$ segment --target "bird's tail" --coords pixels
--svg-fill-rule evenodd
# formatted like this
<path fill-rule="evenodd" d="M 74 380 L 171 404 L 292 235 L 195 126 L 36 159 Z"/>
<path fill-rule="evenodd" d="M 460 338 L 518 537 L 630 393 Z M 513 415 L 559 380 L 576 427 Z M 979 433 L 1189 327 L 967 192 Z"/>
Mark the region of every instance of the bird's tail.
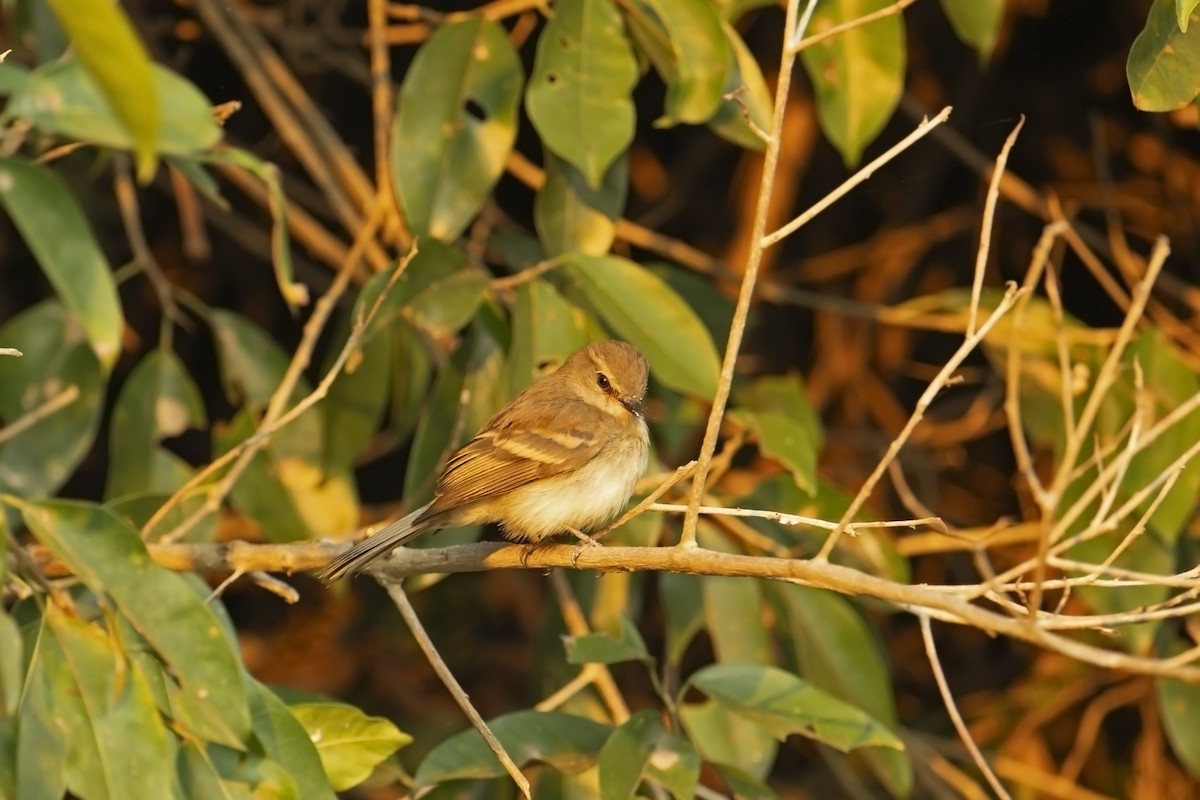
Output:
<path fill-rule="evenodd" d="M 430 527 L 430 520 L 419 519 L 429 506 L 425 505 L 361 541 L 330 561 L 316 576 L 323 582 L 330 583 L 347 575 L 360 571 L 373 561 L 424 532 Z"/>

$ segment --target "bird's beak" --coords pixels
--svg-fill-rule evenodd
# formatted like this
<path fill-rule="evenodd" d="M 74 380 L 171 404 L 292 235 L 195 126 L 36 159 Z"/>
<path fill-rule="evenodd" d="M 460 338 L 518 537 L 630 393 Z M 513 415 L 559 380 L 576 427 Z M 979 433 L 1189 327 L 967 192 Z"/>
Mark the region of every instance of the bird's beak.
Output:
<path fill-rule="evenodd" d="M 622 400 L 622 404 L 632 413 L 636 416 L 640 417 L 644 417 L 643 398 L 633 397 Z"/>

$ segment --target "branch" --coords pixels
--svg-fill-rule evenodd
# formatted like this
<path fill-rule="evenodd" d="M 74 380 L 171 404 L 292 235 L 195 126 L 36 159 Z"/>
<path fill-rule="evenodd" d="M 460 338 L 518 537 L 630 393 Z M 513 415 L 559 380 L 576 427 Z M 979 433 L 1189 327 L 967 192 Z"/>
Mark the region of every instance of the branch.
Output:
<path fill-rule="evenodd" d="M 834 563 L 723 553 L 698 547 L 586 547 L 552 544 L 534 547 L 512 544 L 480 543 L 439 548 L 398 548 L 389 558 L 378 561 L 370 571 L 379 579 L 394 582 L 419 574 L 444 574 L 504 569 L 546 570 L 555 567 L 618 572 L 653 571 L 698 575 L 763 578 L 791 582 L 853 596 L 872 597 L 913 613 L 926 613 L 939 619 L 1023 641 L 1099 667 L 1174 678 L 1200 685 L 1200 668 L 1101 648 L 1062 636 L 1039 625 L 1042 619 L 1017 618 L 976 606 L 969 597 L 978 587 L 939 587 L 906 585 Z M 221 544 L 149 544 L 150 555 L 159 565 L 178 571 L 258 571 L 293 572 L 319 569 L 346 547 L 325 541 L 284 544 L 256 544 L 234 541 Z M 54 565 L 42 565 L 46 574 L 55 574 Z"/>

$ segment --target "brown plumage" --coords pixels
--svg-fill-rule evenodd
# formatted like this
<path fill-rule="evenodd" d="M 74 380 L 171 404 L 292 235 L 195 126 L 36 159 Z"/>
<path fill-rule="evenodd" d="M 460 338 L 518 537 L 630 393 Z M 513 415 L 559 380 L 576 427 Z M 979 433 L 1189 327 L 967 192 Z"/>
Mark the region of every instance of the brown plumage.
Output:
<path fill-rule="evenodd" d="M 449 459 L 437 482 L 433 501 L 355 545 L 332 561 L 318 576 L 328 582 L 358 570 L 425 531 L 477 523 L 498 522 L 509 539 L 532 542 L 568 530 L 590 530 L 610 522 L 622 510 L 645 468 L 649 439 L 642 414 L 649 369 L 640 351 L 624 342 L 610 341 L 591 344 L 573 353 L 558 370 L 535 381 L 486 423 L 476 436 Z"/>

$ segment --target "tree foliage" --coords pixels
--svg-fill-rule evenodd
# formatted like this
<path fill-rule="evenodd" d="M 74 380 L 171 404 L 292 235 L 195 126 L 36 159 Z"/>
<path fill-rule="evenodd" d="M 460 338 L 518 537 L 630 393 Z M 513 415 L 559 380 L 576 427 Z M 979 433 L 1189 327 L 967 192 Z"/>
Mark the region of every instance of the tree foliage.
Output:
<path fill-rule="evenodd" d="M 773 107 L 778 63 L 798 54 L 806 79 L 781 103 L 819 126 L 841 177 L 900 138 L 897 110 L 940 25 L 980 71 L 1019 35 L 1014 2 L 948 0 L 911 9 L 882 0 L 836 0 L 781 9 L 760 0 L 554 0 L 544 12 L 481 5 L 453 12 L 367 2 L 367 21 L 333 12 L 309 25 L 354 38 L 348 61 L 324 55 L 357 82 L 356 109 L 320 109 L 293 72 L 304 41 L 268 10 L 199 0 L 167 36 L 150 11 L 99 0 L 26 0 L 5 7 L 12 50 L 0 65 L 0 205 L 20 245 L 4 243 L 0 335 L 0 361 L 0 518 L 9 552 L 0 567 L 0 798 L 319 797 L 391 786 L 446 797 L 465 780 L 511 790 L 504 769 L 475 729 L 446 736 L 412 696 L 401 709 L 358 688 L 365 710 L 332 697 L 370 679 L 336 672 L 355 658 L 347 615 L 382 598 L 365 588 L 333 587 L 301 627 L 311 674 L 288 689 L 289 659 L 264 657 L 238 606 L 324 593 L 306 578 L 289 585 L 256 570 L 214 575 L 170 565 L 169 555 L 227 557 L 235 540 L 282 544 L 274 570 L 289 573 L 388 512 L 425 503 L 443 461 L 514 394 L 586 341 L 615 336 L 639 346 L 651 364 L 655 485 L 699 450 L 711 405 L 731 396 L 704 505 L 768 510 L 756 517 L 701 516 L 696 541 L 705 552 L 822 562 L 830 527 L 798 527 L 799 514 L 841 521 L 829 582 L 814 585 L 729 574 L 560 573 L 518 622 L 519 668 L 474 660 L 488 590 L 430 577 L 408 581 L 435 633 L 492 718 L 490 728 L 542 797 L 782 797 L 802 784 L 816 795 L 834 784 L 898 798 L 942 792 L 946 773 L 924 765 L 948 757 L 954 729 L 900 704 L 906 623 L 903 589 L 929 582 L 1047 630 L 1050 679 L 1028 671 L 1017 692 L 1036 695 L 1071 673 L 1100 685 L 1104 652 L 1153 677 L 1138 695 L 1146 737 L 1165 735 L 1179 782 L 1200 768 L 1196 673 L 1186 660 L 1195 632 L 1176 620 L 1192 610 L 1200 378 L 1186 292 L 1167 274 L 1167 298 L 1152 292 L 1166 249 L 1131 245 L 1110 217 L 1110 247 L 1044 197 L 1004 196 L 1047 227 L 1042 251 L 1024 234 L 996 245 L 1004 264 L 1033 253 L 1022 292 L 950 290 L 883 245 L 915 275 L 904 295 L 863 286 L 841 306 L 768 260 L 756 307 L 746 348 L 734 298 L 746 265 L 707 255 L 725 231 L 653 229 L 662 208 L 696 200 L 731 218 L 753 211 L 720 204 L 733 180 L 685 158 L 665 174 L 659 153 L 677 147 L 771 167 L 802 139 Z M 819 380 L 805 382 L 799 348 L 781 341 L 797 309 L 816 310 L 818 349 L 845 318 L 868 315 L 901 334 L 856 357 L 894 363 L 913 330 L 947 332 L 957 345 L 987 324 L 972 402 L 994 421 L 954 444 L 960 465 L 975 442 L 1009 424 L 1018 524 L 985 516 L 1000 469 L 968 484 L 969 510 L 907 538 L 892 528 L 851 528 L 899 508 L 880 497 L 870 514 L 852 496 L 887 444 L 847 463 L 836 456 L 870 416 L 893 438 L 908 411 L 870 404 L 882 385 L 866 366 L 811 354 Z M 1128 91 L 1143 111 L 1195 110 L 1196 0 L 1156 0 L 1127 55 Z M 649 548 L 677 541 L 676 518 L 649 512 L 614 530 L 605 544 Z M 203 262 L 209 228 L 247 248 L 219 286 Z M 1061 759 L 1069 780 L 1111 791 L 1122 770 L 1081 773 L 1089 751 L 1074 739 Z M 174 58 L 198 38 L 227 55 L 246 88 L 227 89 L 211 60 Z M 987 755 L 1021 745 L 1025 729 L 995 712 Z M 785 224 L 793 194 L 759 206 L 752 238 Z M 378 613 L 364 614 L 390 657 L 418 660 Z M 1068 291 L 1092 292 L 1099 285 L 1118 314 L 1086 317 Z M 888 581 L 896 597 L 853 598 L 854 574 Z M 1065 250 L 1092 270 L 1087 289 L 1062 276 Z M 843 407 L 828 401 L 836 376 L 863 370 Z M 938 216 L 903 246 L 930 253 Z M 444 534 L 423 547 L 475 541 L 479 528 Z M 919 507 L 896 461 L 895 495 Z M 932 423 L 913 441 L 933 452 L 940 435 Z M 413 681 L 414 668 L 393 666 L 383 682 Z M 374 102 L 370 131 L 354 128 Z M 970 238 L 960 219 L 946 237 Z M 1064 747 L 1048 735 L 1039 756 Z"/>

